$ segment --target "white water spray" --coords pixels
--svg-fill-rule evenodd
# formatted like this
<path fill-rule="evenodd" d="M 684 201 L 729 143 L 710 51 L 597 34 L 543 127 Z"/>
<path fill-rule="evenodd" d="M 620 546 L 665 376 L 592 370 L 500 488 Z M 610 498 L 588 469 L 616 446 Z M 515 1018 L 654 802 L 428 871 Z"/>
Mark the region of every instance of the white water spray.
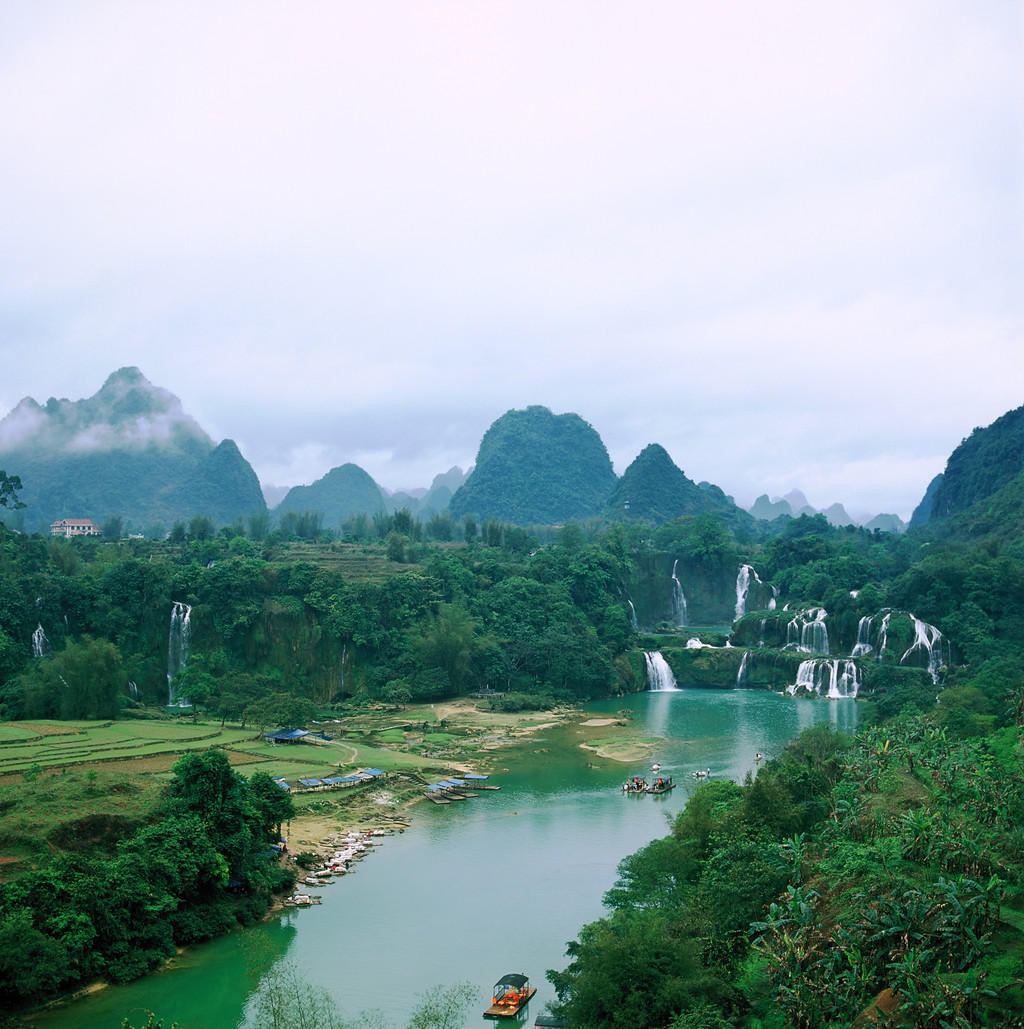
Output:
<path fill-rule="evenodd" d="M 190 650 L 190 623 L 191 607 L 185 603 L 174 602 L 172 607 L 169 634 L 167 672 L 168 684 L 168 705 L 173 706 L 179 703 L 171 685 L 174 678 L 187 664 Z"/>
<path fill-rule="evenodd" d="M 684 627 L 688 624 L 687 605 L 686 598 L 677 574 L 678 559 L 675 559 L 671 575 L 672 585 L 672 609 L 674 622 L 677 627 Z"/>
<path fill-rule="evenodd" d="M 648 690 L 652 692 L 674 691 L 678 690 L 675 678 L 666 660 L 660 652 L 644 652 L 647 671 Z"/>

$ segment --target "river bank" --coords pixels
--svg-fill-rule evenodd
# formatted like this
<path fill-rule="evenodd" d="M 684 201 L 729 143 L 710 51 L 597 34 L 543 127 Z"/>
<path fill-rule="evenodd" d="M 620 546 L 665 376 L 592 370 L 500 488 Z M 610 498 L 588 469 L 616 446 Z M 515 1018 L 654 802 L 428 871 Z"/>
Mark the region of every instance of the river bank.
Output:
<path fill-rule="evenodd" d="M 298 811 L 285 830 L 290 851 L 309 851 L 322 855 L 334 847 L 329 838 L 341 830 L 368 832 L 377 829 L 400 829 L 408 826 L 416 807 L 428 799 L 423 783 L 415 780 L 418 775 L 432 780 L 467 774 L 497 775 L 508 771 L 506 755 L 530 742 L 540 732 L 577 721 L 580 733 L 580 746 L 612 760 L 633 761 L 646 755 L 654 746 L 648 741 L 601 739 L 611 726 L 629 726 L 628 718 L 583 718 L 582 709 L 573 706 L 552 711 L 509 714 L 482 709 L 470 698 L 460 698 L 401 712 L 412 724 L 430 719 L 435 724 L 479 742 L 471 754 L 453 754 L 442 761 L 425 761 L 415 770 L 389 772 L 387 779 L 353 791 L 296 798 Z"/>

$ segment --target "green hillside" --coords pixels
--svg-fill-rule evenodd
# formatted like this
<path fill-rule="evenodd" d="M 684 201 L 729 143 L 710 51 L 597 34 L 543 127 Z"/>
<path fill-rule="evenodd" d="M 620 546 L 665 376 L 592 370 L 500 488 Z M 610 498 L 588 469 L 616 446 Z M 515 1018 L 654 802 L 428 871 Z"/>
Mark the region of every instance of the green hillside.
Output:
<path fill-rule="evenodd" d="M 610 458 L 598 433 L 576 413 L 556 415 L 543 406 L 532 406 L 524 410 L 510 410 L 491 425 L 481 442 L 474 471 L 453 496 L 449 509 L 457 519 L 468 514 L 507 521 L 518 525 L 557 524 L 599 516 L 617 482 Z"/>
<path fill-rule="evenodd" d="M 307 511 L 323 514 L 327 526 L 337 527 L 341 521 L 353 514 L 372 514 L 385 510 L 388 505 L 384 494 L 369 474 L 355 464 L 347 463 L 331 470 L 322 478 L 307 486 L 296 486 L 291 489 L 275 510 L 278 516 L 290 511 L 299 513 Z"/>

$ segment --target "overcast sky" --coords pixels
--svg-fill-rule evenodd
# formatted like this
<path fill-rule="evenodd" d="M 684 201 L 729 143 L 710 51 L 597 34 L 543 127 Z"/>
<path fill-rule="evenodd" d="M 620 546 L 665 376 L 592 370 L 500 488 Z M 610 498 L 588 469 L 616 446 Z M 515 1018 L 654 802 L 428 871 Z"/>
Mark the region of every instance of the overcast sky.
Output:
<path fill-rule="evenodd" d="M 506 410 L 537 404 L 578 413 L 600 433 L 620 474 L 647 443 L 660 442 L 691 479 L 714 481 L 743 504 L 799 486 L 817 508 L 840 500 L 852 512 L 909 514 L 960 439 L 1024 402 L 1024 4 L 1015 0 L 785 2 L 450 2 L 446 0 L 241 2 L 0 0 L 0 417 L 24 397 L 89 397 L 115 368 L 136 364 L 151 381 L 174 392 L 214 439 L 234 438 L 265 484 L 299 485 L 351 460 L 389 489 L 426 486 L 437 472 L 473 463 L 483 431 Z"/>

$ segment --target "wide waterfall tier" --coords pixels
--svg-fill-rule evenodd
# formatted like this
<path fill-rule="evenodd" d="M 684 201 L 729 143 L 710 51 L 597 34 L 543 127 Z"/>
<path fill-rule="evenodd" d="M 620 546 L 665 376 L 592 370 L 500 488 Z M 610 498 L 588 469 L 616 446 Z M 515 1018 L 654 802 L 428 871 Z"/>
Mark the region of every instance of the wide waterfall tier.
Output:
<path fill-rule="evenodd" d="M 817 658 L 802 661 L 798 669 L 796 683 L 788 687 L 788 692 L 792 695 L 803 689 L 818 696 L 837 699 L 842 698 L 855 698 L 861 683 L 859 667 L 853 659 L 827 659 Z"/>
<path fill-rule="evenodd" d="M 674 624 L 678 627 L 684 627 L 688 625 L 687 603 L 684 591 L 677 576 L 678 559 L 674 559 L 671 577 L 671 604 Z"/>
<path fill-rule="evenodd" d="M 168 705 L 172 706 L 178 703 L 172 684 L 175 677 L 187 665 L 190 649 L 190 626 L 191 606 L 176 601 L 172 606 L 169 632 L 167 674 L 169 688 L 168 695 Z"/>
<path fill-rule="evenodd" d="M 827 612 L 822 606 L 801 611 L 788 623 L 786 631 L 786 643 L 783 649 L 794 650 L 804 653 L 830 654 L 826 624 Z"/>
<path fill-rule="evenodd" d="M 644 652 L 647 671 L 648 690 L 652 692 L 677 691 L 678 687 L 674 676 L 664 656 L 659 652 Z"/>

